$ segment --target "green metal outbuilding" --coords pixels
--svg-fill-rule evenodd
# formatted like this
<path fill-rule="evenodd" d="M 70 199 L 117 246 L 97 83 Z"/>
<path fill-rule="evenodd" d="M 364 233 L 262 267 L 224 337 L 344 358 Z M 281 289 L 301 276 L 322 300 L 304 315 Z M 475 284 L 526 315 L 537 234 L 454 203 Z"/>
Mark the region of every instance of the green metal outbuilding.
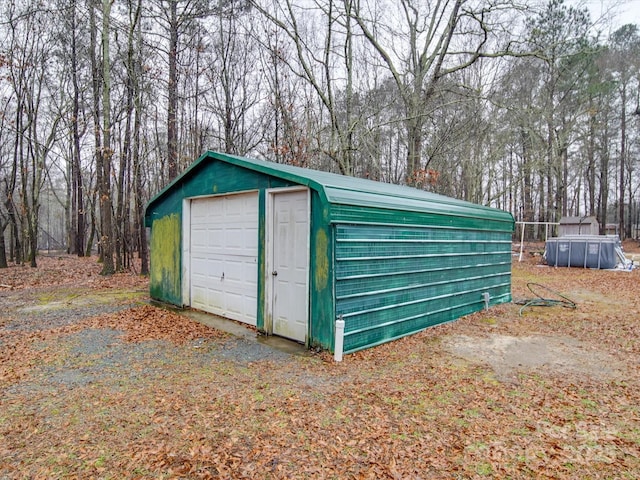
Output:
<path fill-rule="evenodd" d="M 493 305 L 511 301 L 511 245 L 514 222 L 510 213 L 411 188 L 208 151 L 148 203 L 144 219 L 150 230 L 150 297 L 163 302 L 199 309 L 252 325 L 266 334 L 289 338 L 312 347 L 334 350 L 337 319 L 344 320 L 344 353 L 377 345 L 471 313 Z"/>

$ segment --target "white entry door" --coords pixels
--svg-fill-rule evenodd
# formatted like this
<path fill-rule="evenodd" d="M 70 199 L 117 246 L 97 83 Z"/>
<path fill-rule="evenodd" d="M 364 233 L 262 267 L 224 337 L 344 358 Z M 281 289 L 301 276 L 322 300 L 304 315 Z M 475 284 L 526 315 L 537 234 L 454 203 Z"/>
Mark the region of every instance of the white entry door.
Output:
<path fill-rule="evenodd" d="M 273 192 L 272 261 L 272 304 L 273 334 L 302 342 L 306 342 L 308 326 L 308 275 L 309 267 L 309 197 L 308 190 Z"/>
<path fill-rule="evenodd" d="M 258 233 L 258 192 L 247 193 L 197 199 L 191 200 L 190 217 L 190 305 L 196 308 L 255 326 L 257 314 L 257 279 Z"/>

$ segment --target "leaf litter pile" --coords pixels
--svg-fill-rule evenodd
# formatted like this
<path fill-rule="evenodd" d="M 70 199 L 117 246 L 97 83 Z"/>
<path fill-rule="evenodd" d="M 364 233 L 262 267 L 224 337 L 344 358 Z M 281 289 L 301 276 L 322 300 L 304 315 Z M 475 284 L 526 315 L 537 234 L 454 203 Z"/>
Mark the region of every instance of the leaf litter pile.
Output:
<path fill-rule="evenodd" d="M 577 309 L 532 307 L 519 315 L 520 304 L 503 305 L 380 347 L 345 356 L 343 363 L 334 363 L 329 354 L 248 356 L 249 351 L 267 351 L 257 342 L 238 348 L 238 340 L 171 311 L 147 305 L 146 280 L 129 273 L 102 278 L 95 260 L 64 257 L 42 260 L 37 270 L 16 266 L 0 272 L 0 308 L 0 478 L 336 478 L 370 479 L 511 478 L 640 478 L 640 273 L 548 268 L 527 262 L 513 264 L 513 300 L 530 295 L 527 284 L 534 282 L 566 295 L 577 304 Z M 87 317 L 77 316 L 78 309 L 86 309 Z M 102 309 L 119 305 L 118 311 Z"/>

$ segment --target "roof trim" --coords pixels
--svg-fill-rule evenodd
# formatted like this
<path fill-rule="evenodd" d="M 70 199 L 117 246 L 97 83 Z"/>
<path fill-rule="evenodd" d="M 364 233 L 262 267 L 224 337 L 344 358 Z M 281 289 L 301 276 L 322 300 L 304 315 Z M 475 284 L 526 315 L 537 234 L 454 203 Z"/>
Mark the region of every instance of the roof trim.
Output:
<path fill-rule="evenodd" d="M 513 216 L 505 211 L 413 188 L 354 177 L 347 177 L 343 175 L 253 159 L 208 150 L 196 160 L 180 175 L 165 187 L 148 202 L 145 214 L 177 184 L 190 176 L 201 164 L 209 159 L 226 162 L 246 169 L 309 187 L 318 193 L 324 205 L 342 205 L 379 208 L 389 210 L 408 211 L 477 218 L 485 218 L 497 221 L 513 222 Z"/>
<path fill-rule="evenodd" d="M 322 185 L 315 181 L 307 177 L 279 170 L 275 170 L 267 164 L 272 162 L 252 160 L 242 157 L 208 150 L 204 153 L 177 177 L 151 198 L 147 204 L 146 210 L 163 197 L 177 184 L 190 176 L 192 171 L 198 168 L 202 162 L 210 158 L 219 160 L 255 171 L 273 176 L 309 187 L 317 191 L 324 202 L 328 202 L 327 197 Z M 259 164 L 264 163 L 264 165 Z"/>

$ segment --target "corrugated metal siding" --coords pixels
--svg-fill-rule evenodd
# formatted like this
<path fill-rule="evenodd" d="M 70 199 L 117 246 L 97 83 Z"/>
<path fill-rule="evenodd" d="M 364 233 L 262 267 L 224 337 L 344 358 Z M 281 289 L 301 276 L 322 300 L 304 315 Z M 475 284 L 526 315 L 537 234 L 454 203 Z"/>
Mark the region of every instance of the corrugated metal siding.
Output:
<path fill-rule="evenodd" d="M 335 266 L 336 286 L 336 314 L 345 320 L 345 352 L 358 350 L 418 331 L 430 326 L 449 321 L 484 308 L 483 292 L 489 292 L 492 305 L 510 301 L 511 269 L 511 234 L 506 232 L 455 228 L 431 225 L 427 226 L 344 224 L 337 224 L 336 229 Z"/>

